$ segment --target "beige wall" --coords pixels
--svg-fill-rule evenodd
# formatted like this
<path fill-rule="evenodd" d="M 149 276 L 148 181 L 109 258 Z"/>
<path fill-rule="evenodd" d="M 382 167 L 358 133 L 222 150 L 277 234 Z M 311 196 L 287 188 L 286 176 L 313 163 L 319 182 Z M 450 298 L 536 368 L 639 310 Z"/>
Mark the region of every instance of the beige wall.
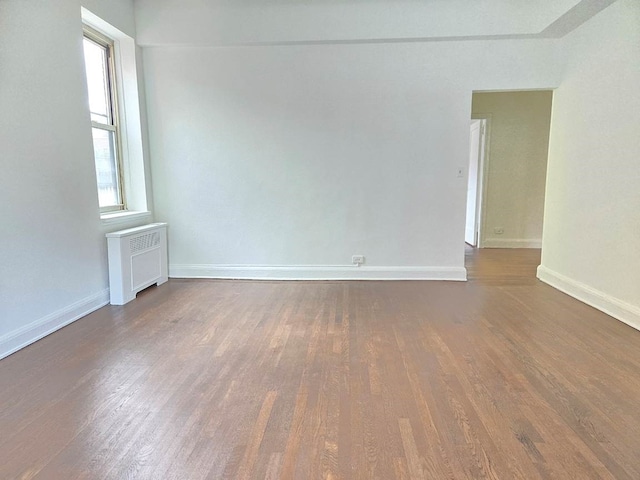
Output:
<path fill-rule="evenodd" d="M 484 187 L 485 200 L 481 232 L 481 247 L 537 247 L 541 246 L 546 171 L 552 97 L 552 91 L 529 91 L 523 92 L 473 93 L 472 112 L 474 116 L 490 115 L 489 128 L 489 154 Z M 503 234 L 493 233 L 496 228 L 505 229 Z"/>

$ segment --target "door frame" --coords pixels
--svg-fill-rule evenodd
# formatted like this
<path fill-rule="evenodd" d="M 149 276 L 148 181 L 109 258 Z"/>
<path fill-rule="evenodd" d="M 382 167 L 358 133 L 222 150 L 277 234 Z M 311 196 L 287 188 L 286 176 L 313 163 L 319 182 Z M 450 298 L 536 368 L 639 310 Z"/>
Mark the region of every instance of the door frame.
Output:
<path fill-rule="evenodd" d="M 476 248 L 484 248 L 482 234 L 485 229 L 485 212 L 487 200 L 488 180 L 490 153 L 491 113 L 479 113 L 471 115 L 471 120 L 484 120 L 480 137 L 481 146 L 480 147 L 480 154 L 478 170 L 478 183 L 476 193 L 476 221 L 475 230 L 476 238 Z"/>

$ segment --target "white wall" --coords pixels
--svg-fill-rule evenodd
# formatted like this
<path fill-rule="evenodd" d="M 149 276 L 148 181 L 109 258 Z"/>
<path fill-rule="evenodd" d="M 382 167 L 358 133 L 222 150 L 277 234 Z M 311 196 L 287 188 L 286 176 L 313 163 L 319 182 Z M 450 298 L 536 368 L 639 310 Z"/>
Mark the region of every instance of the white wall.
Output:
<path fill-rule="evenodd" d="M 80 0 L 72 3 L 78 3 L 102 19 L 131 37 L 136 38 L 136 30 L 134 4 L 132 0 Z"/>
<path fill-rule="evenodd" d="M 553 41 L 498 41 L 387 45 L 340 45 L 234 48 L 144 48 L 156 219 L 170 222 L 170 270 L 173 276 L 258 276 L 256 265 L 305 266 L 337 266 L 349 264 L 354 253 L 367 256 L 366 266 L 356 271 L 333 268 L 329 272 L 303 268 L 268 273 L 273 276 L 322 278 L 327 277 L 461 278 L 464 274 L 463 241 L 466 179 L 456 177 L 458 166 L 468 166 L 468 136 L 472 89 L 546 88 L 556 86 Z M 243 265 L 244 271 L 230 271 L 227 265 Z"/>
<path fill-rule="evenodd" d="M 105 230 L 99 218 L 87 95 L 84 75 L 80 2 L 73 0 L 51 2 L 43 0 L 2 0 L 0 4 L 0 153 L 0 315 L 0 357 L 108 301 Z M 132 2 L 122 0 L 115 2 L 92 0 L 86 6 L 126 33 L 134 35 Z"/>
<path fill-rule="evenodd" d="M 546 172 L 552 99 L 552 91 L 473 93 L 472 114 L 489 117 L 489 144 L 484 183 L 484 207 L 482 217 L 481 246 L 503 248 L 541 248 Z M 496 235 L 495 228 L 501 228 L 504 233 Z"/>
<path fill-rule="evenodd" d="M 566 55 L 566 68 L 563 81 L 554 96 L 544 225 L 542 266 L 539 270 L 540 278 L 635 326 L 640 329 L 640 30 L 640 4 L 635 0 L 619 0 L 565 39 L 562 47 Z"/>

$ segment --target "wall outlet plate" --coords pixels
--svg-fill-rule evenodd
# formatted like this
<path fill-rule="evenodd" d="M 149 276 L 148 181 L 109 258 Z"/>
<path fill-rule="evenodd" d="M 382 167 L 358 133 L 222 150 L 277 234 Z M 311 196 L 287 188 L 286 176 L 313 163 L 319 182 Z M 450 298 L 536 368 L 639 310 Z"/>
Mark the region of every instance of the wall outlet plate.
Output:
<path fill-rule="evenodd" d="M 352 258 L 352 262 L 353 264 L 358 266 L 363 264 L 365 261 L 365 257 L 362 255 L 353 255 Z"/>

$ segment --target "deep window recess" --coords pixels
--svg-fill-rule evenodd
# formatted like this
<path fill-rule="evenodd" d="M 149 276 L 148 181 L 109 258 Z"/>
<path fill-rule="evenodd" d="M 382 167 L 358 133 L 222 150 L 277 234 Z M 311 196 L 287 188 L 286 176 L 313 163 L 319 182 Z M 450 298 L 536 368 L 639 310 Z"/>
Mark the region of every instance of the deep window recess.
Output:
<path fill-rule="evenodd" d="M 92 127 L 93 144 L 100 212 L 107 212 L 125 210 L 125 202 L 122 184 L 122 161 L 120 149 L 120 133 L 119 129 L 114 62 L 114 41 L 89 27 L 85 27 L 83 42 L 86 74 L 89 98 L 89 104 Z"/>

